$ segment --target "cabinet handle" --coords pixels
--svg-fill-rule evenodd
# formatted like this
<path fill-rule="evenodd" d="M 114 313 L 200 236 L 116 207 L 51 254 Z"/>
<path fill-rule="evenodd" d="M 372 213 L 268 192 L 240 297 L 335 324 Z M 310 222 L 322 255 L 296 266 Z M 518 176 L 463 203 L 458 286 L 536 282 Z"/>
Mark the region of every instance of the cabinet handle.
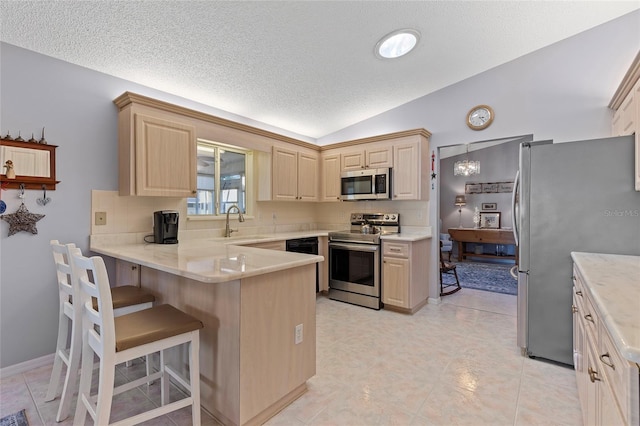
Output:
<path fill-rule="evenodd" d="M 590 367 L 588 368 L 588 372 L 590 379 L 591 383 L 595 383 L 595 381 L 601 381 L 601 379 L 597 377 L 598 373 L 599 372 L 595 371 Z"/>
<path fill-rule="evenodd" d="M 613 363 L 605 361 L 604 359 L 605 357 L 609 359 L 610 362 L 611 358 L 610 355 L 607 351 L 607 353 L 600 355 L 600 360 L 603 361 L 601 362 L 614 370 L 615 370 L 615 366 Z"/>
<path fill-rule="evenodd" d="M 575 294 L 581 297 L 583 296 L 582 291 L 576 291 Z"/>
<path fill-rule="evenodd" d="M 394 247 L 390 248 L 390 251 L 399 252 L 402 250 L 399 248 L 392 248 Z"/>
<path fill-rule="evenodd" d="M 576 313 L 578 312 L 578 308 L 574 305 L 572 305 L 572 313 Z"/>
<path fill-rule="evenodd" d="M 587 314 L 583 317 L 588 321 L 589 321 L 593 323 L 595 323 L 591 314 Z"/>

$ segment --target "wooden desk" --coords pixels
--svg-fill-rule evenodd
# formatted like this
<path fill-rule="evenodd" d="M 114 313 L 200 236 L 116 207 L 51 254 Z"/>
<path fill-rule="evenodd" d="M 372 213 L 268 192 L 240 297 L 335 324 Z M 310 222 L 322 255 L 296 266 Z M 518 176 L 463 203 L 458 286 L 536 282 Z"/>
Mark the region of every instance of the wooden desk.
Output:
<path fill-rule="evenodd" d="M 466 251 L 466 243 L 484 243 L 506 245 L 516 245 L 512 230 L 497 229 L 465 228 L 451 228 L 447 230 L 452 239 L 458 243 L 458 260 L 462 261 L 468 256 L 489 258 L 510 259 L 514 259 L 517 264 L 518 260 L 517 255 L 519 253 L 516 246 L 515 255 L 508 255 L 500 256 L 496 254 L 477 254 L 473 252 Z"/>

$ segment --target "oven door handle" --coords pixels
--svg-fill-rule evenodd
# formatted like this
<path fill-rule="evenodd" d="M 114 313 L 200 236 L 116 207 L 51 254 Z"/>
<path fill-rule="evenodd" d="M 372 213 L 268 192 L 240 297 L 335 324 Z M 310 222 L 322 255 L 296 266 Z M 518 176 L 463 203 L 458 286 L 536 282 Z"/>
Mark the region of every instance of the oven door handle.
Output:
<path fill-rule="evenodd" d="M 379 250 L 380 245 L 364 244 L 354 244 L 334 243 L 330 243 L 328 248 L 337 248 L 350 250 L 354 251 L 371 252 L 375 252 Z"/>

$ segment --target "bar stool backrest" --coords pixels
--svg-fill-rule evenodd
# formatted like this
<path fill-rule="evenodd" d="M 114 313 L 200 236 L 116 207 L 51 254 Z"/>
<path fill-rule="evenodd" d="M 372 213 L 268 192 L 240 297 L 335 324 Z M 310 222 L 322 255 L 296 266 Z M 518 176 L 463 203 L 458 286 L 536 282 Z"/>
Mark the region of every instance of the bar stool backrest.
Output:
<path fill-rule="evenodd" d="M 75 320 L 73 313 L 73 296 L 76 292 L 77 283 L 72 278 L 72 267 L 68 258 L 69 250 L 76 248 L 74 244 L 61 245 L 57 240 L 52 240 L 50 243 L 56 268 L 57 280 L 59 288 L 59 294 L 64 311 L 67 316 L 73 320 Z"/>
<path fill-rule="evenodd" d="M 77 274 L 80 289 L 81 305 L 83 309 L 82 321 L 84 330 L 89 333 L 88 341 L 93 350 L 102 357 L 107 351 L 115 354 L 115 335 L 113 307 L 108 274 L 103 260 L 99 255 L 90 258 L 84 257 L 79 249 L 75 248 L 71 250 L 72 264 Z M 97 299 L 97 310 L 93 307 L 92 297 Z"/>

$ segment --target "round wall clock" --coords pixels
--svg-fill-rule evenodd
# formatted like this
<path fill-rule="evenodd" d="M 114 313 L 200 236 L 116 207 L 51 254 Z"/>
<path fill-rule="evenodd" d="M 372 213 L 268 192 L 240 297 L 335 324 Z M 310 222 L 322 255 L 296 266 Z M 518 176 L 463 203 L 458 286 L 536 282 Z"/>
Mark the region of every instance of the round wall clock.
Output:
<path fill-rule="evenodd" d="M 486 105 L 478 105 L 470 110 L 467 116 L 467 124 L 471 129 L 476 130 L 481 130 L 487 128 L 492 122 L 494 118 L 494 111 L 490 106 Z"/>

